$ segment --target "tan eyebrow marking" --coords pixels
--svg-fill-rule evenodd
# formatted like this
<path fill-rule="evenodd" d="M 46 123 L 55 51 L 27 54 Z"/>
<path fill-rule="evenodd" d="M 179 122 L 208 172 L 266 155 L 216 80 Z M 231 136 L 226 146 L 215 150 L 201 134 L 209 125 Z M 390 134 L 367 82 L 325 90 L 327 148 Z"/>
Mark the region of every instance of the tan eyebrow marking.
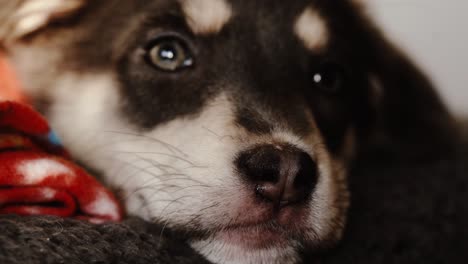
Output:
<path fill-rule="evenodd" d="M 193 33 L 203 35 L 215 34 L 221 31 L 224 25 L 228 23 L 232 16 L 232 9 L 230 5 L 224 0 L 180 0 L 181 5 L 187 22 Z"/>
<path fill-rule="evenodd" d="M 327 23 L 323 17 L 315 10 L 311 7 L 307 7 L 299 16 L 294 26 L 294 31 L 299 38 L 303 43 L 306 48 L 313 51 L 317 51 L 323 48 L 327 45 L 329 39 L 329 35 L 327 27 Z"/>

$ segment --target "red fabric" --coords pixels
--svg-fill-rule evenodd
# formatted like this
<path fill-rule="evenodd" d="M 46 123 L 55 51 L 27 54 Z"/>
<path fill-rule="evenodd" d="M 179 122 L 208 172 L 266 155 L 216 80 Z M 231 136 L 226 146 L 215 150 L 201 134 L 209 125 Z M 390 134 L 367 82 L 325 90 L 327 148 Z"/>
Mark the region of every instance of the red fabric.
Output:
<path fill-rule="evenodd" d="M 6 69 L 0 55 L 0 214 L 41 215 L 53 215 L 63 217 L 73 217 L 97 223 L 122 220 L 122 210 L 115 196 L 84 170 L 71 161 L 67 153 L 53 138 L 46 120 L 31 107 L 16 101 L 5 101 L 9 100 L 24 100 L 24 96 L 10 85 L 19 85 L 15 80 L 7 80 L 12 71 Z"/>

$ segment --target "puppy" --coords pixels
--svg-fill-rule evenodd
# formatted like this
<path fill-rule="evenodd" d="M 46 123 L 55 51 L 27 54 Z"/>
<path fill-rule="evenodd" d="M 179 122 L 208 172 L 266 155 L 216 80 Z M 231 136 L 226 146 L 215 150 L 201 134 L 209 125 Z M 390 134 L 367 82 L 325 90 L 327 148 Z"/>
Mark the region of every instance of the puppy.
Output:
<path fill-rule="evenodd" d="M 32 101 L 48 118 L 76 159 L 101 174 L 106 182 L 119 190 L 129 213 L 186 233 L 192 247 L 214 263 L 295 263 L 300 261 L 302 252 L 313 252 L 333 246 L 342 237 L 349 203 L 346 176 L 355 156 L 377 142 L 391 142 L 393 146 L 410 146 L 421 151 L 435 153 L 444 146 L 437 138 L 448 133 L 450 117 L 427 80 L 399 51 L 392 47 L 366 17 L 355 1 L 303 0 L 162 0 L 52 1 L 14 0 L 2 5 L 1 43 L 15 67 Z"/>

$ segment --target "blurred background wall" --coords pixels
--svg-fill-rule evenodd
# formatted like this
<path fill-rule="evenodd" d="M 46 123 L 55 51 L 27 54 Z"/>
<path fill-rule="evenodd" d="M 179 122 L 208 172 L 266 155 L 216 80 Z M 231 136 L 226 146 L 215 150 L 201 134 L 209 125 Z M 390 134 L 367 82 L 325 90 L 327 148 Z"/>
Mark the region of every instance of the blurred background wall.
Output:
<path fill-rule="evenodd" d="M 426 72 L 435 83 L 441 95 L 455 113 L 468 117 L 468 0 L 364 0 L 369 6 L 370 13 L 386 31 L 392 40 L 398 43 Z"/>

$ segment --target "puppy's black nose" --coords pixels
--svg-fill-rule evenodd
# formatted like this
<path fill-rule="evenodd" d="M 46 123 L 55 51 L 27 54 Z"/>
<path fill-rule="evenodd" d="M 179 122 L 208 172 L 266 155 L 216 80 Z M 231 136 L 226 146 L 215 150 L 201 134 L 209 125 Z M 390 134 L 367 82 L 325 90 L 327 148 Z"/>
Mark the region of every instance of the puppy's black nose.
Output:
<path fill-rule="evenodd" d="M 254 190 L 257 195 L 267 201 L 271 202 L 280 207 L 294 203 L 298 203 L 307 199 L 313 191 L 317 181 L 317 165 L 308 154 L 292 146 L 286 145 L 260 145 L 243 152 L 237 157 L 236 164 L 239 172 L 249 183 L 255 185 Z"/>

